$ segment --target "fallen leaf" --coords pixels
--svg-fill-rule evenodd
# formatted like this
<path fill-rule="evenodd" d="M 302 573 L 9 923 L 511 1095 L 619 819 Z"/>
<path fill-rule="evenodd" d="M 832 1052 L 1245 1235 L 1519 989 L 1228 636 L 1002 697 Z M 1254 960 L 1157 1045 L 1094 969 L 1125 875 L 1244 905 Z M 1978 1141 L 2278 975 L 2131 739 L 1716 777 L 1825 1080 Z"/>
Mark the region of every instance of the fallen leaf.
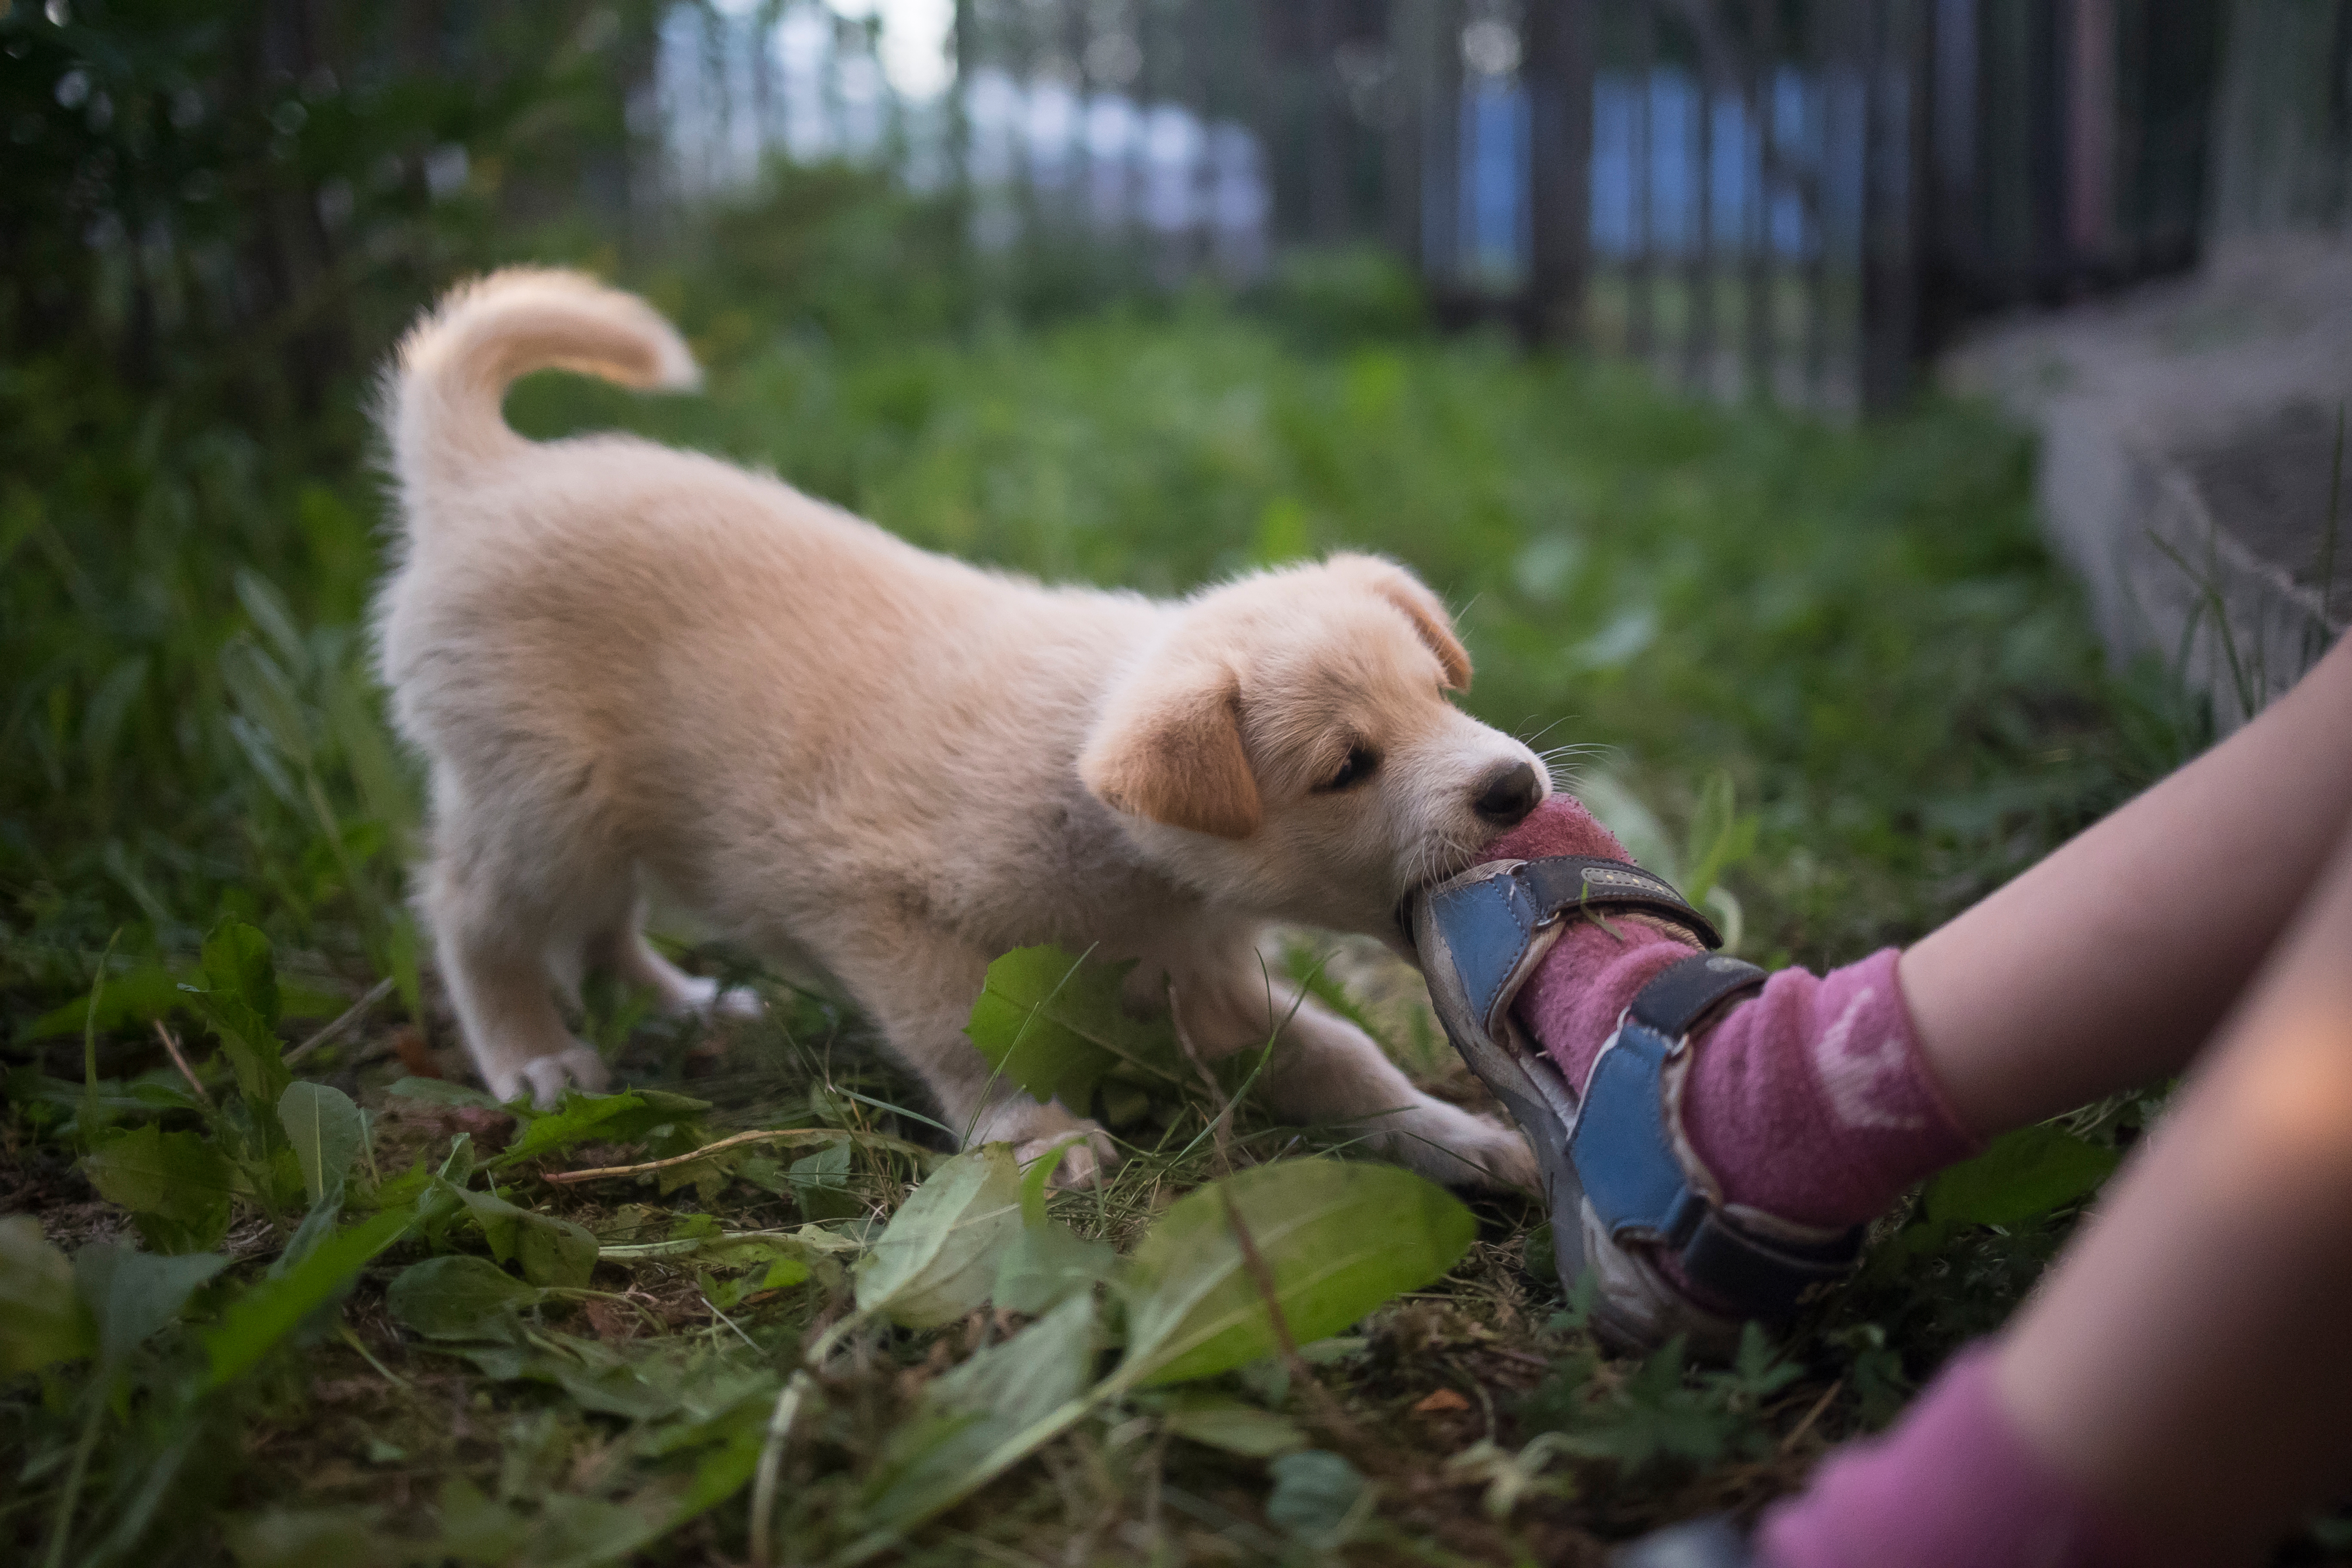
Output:
<path fill-rule="evenodd" d="M 1470 1408 L 1470 1402 L 1455 1390 L 1442 1387 L 1430 1394 L 1412 1407 L 1412 1413 L 1418 1415 L 1432 1415 L 1462 1411 Z"/>
<path fill-rule="evenodd" d="M 597 1336 L 605 1341 L 621 1341 L 632 1338 L 639 1324 L 638 1316 L 617 1303 L 601 1299 L 593 1299 L 584 1303 L 583 1312 Z"/>
<path fill-rule="evenodd" d="M 413 1025 L 403 1025 L 393 1033 L 391 1043 L 394 1053 L 409 1076 L 425 1079 L 440 1079 L 446 1076 L 434 1054 L 427 1046 L 421 1032 Z"/>

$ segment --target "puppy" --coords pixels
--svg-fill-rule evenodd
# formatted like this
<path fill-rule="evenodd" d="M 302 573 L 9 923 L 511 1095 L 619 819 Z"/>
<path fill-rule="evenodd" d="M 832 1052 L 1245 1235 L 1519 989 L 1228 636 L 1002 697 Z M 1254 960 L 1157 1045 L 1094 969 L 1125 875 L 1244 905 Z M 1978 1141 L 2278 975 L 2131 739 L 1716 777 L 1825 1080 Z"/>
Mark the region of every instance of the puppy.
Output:
<path fill-rule="evenodd" d="M 992 958 L 1034 942 L 1137 960 L 1129 1001 L 1172 1010 L 1186 1047 L 1204 1060 L 1280 1038 L 1262 1083 L 1283 1114 L 1352 1124 L 1386 1153 L 1445 1181 L 1535 1184 L 1517 1134 L 1415 1090 L 1367 1036 L 1265 972 L 1255 945 L 1272 920 L 1372 933 L 1398 945 L 1393 910 L 1408 889 L 1454 871 L 1549 792 L 1530 750 L 1453 707 L 1472 669 L 1441 601 L 1400 565 L 1359 553 L 1252 575 L 1176 602 L 1039 584 L 930 554 L 771 478 L 615 434 L 535 445 L 502 422 L 502 394 L 519 375 L 557 366 L 639 387 L 691 387 L 698 372 L 679 336 L 644 302 L 570 273 L 513 269 L 456 290 L 404 341 L 381 405 L 404 530 L 378 607 L 381 666 L 400 731 L 430 760 L 432 843 L 417 894 L 467 1047 L 494 1094 L 603 1087 L 606 1071 L 557 1009 L 588 965 L 608 966 L 677 1013 L 758 1006 L 669 965 L 644 939 L 645 887 L 656 883 L 755 951 L 827 973 L 868 1015 L 966 1142 L 1011 1140 L 1025 1159 L 1083 1134 L 1060 1173 L 1085 1182 L 1111 1152 L 1094 1122 L 1004 1084 L 961 1033 Z"/>

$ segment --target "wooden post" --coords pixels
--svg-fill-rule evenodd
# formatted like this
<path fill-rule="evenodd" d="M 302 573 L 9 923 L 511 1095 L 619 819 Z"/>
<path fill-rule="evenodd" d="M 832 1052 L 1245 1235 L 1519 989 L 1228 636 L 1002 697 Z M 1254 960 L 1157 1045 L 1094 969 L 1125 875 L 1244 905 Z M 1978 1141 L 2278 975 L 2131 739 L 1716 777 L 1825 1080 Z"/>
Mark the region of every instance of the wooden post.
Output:
<path fill-rule="evenodd" d="M 1652 0 L 1638 0 L 1633 8 L 1632 96 L 1629 147 L 1632 245 L 1626 269 L 1626 352 L 1630 358 L 1647 363 L 1653 353 L 1654 323 L 1652 272 L 1654 259 L 1652 207 L 1654 161 L 1651 113 L 1655 58 L 1654 37 L 1655 17 Z"/>
<path fill-rule="evenodd" d="M 1701 33 L 1694 38 L 1697 58 L 1695 159 L 1693 175 L 1696 192 L 1692 252 L 1686 270 L 1687 312 L 1684 371 L 1685 383 L 1706 395 L 1717 392 L 1717 325 L 1713 209 L 1714 165 L 1714 110 L 1717 79 L 1717 42 Z"/>
<path fill-rule="evenodd" d="M 1426 117 L 1431 108 L 1431 54 L 1437 46 L 1433 0 L 1392 0 L 1386 17 L 1386 41 L 1391 68 L 1382 151 L 1383 231 L 1390 251 L 1419 275 L 1423 267 L 1423 167 Z"/>
<path fill-rule="evenodd" d="M 1750 398 L 1770 395 L 1773 344 L 1770 207 L 1773 200 L 1777 159 L 1772 143 L 1772 81 L 1776 50 L 1775 0 L 1748 0 L 1748 58 L 1744 88 L 1748 137 L 1754 154 L 1749 174 L 1744 279 L 1744 393 Z"/>
<path fill-rule="evenodd" d="M 1526 329 L 1532 341 L 1570 343 L 1581 341 L 1588 266 L 1592 119 L 1593 27 L 1592 0 L 1528 0 L 1523 76 L 1529 100 L 1532 259 Z"/>
<path fill-rule="evenodd" d="M 1345 107 L 1337 85 L 1334 57 L 1341 38 L 1340 0 L 1307 0 L 1308 22 L 1306 55 L 1300 71 L 1307 114 L 1308 136 L 1307 199 L 1309 233 L 1316 241 L 1332 243 L 1345 238 L 1349 228 Z"/>
<path fill-rule="evenodd" d="M 1865 411 L 1883 411 L 1896 406 L 1907 391 L 1916 350 L 1919 237 L 1926 157 L 1927 32 L 1916 0 L 1864 0 L 1870 13 L 1865 58 L 1864 137 L 1861 399 Z"/>
<path fill-rule="evenodd" d="M 1457 287 L 1460 266 L 1462 10 L 1460 0 L 1424 0 L 1429 12 L 1432 43 L 1421 106 L 1419 222 L 1421 249 L 1417 258 L 1423 276 L 1441 296 Z"/>

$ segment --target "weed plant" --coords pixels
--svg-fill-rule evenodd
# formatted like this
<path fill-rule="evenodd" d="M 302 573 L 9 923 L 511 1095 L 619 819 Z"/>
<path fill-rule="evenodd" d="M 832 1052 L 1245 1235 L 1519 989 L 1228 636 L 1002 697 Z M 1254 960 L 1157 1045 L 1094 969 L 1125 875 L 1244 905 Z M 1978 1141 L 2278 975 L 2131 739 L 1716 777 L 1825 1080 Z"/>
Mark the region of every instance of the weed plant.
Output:
<path fill-rule="evenodd" d="M 1591 1562 L 1603 1541 L 1703 1508 L 1749 1506 L 1794 1483 L 1827 1442 L 1884 1422 L 1958 1339 L 1993 1325 L 2029 1284 L 2147 1110 L 2137 1100 L 2004 1142 L 1886 1225 L 1864 1276 L 1776 1343 L 1752 1334 L 1729 1369 L 1602 1357 L 1550 1276 L 1542 1215 L 1521 1199 L 1383 1191 L 1367 1219 L 1344 1137 L 1273 1121 L 1248 1091 L 1104 1006 L 1105 978 L 1070 954 L 1011 955 L 972 1025 L 1008 1074 L 1090 1102 L 1129 1153 L 1100 1189 L 1052 1195 L 976 1156 L 948 1164 L 945 1132 L 839 999 L 667 921 L 673 951 L 768 997 L 764 1021 L 713 1030 L 649 1025 L 640 999 L 591 985 L 581 1021 L 625 1086 L 541 1115 L 471 1091 L 401 891 L 420 823 L 415 767 L 389 742 L 369 667 L 364 610 L 386 546 L 351 375 L 300 418 L 136 390 L 48 353 L 0 368 L 0 1028 L 9 1057 L 0 1161 L 0 1552 L 40 1563 L 730 1561 Z M 634 279 L 686 324 L 712 374 L 701 395 L 648 401 L 552 375 L 519 388 L 509 416 L 534 436 L 616 426 L 764 466 L 926 546 L 1037 575 L 1168 593 L 1342 545 L 1396 554 L 1454 604 L 1479 672 L 1466 706 L 1544 749 L 1635 847 L 1737 916 L 1748 957 L 1828 965 L 1924 931 L 2182 758 L 2200 738 L 2155 678 L 2112 678 L 2030 526 L 2026 443 L 1977 408 L 1937 403 L 1864 428 L 1668 400 L 1629 372 L 1420 331 L 1391 278 L 1355 258 L 1297 269 L 1253 298 L 1128 299 L 1081 311 L 932 261 L 947 218 L 822 174 L 720 220 L 714 261 L 640 266 Z M 1425 1083 L 1475 1102 L 1406 974 L 1305 932 L 1277 961 L 1369 1024 Z M 1328 1297 L 1298 1283 L 1338 1244 L 1298 1215 L 1384 1239 Z M 1223 1351 L 1180 1362 L 1170 1336 L 1209 1300 L 1231 1309 Z"/>

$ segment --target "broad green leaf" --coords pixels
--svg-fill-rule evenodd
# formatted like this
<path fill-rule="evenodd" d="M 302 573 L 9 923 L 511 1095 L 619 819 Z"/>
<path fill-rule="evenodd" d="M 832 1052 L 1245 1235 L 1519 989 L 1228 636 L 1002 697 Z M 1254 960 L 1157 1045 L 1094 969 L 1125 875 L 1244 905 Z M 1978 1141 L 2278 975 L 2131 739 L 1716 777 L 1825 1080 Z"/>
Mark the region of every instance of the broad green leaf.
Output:
<path fill-rule="evenodd" d="M 114 1114 L 159 1114 L 171 1111 L 202 1112 L 205 1106 L 190 1092 L 176 1069 L 165 1066 L 128 1081 L 100 1079 L 97 1085 L 97 1099 L 107 1112 Z M 53 1107 L 77 1120 L 89 1100 L 89 1085 L 48 1077 L 32 1063 L 12 1068 L 0 1078 L 0 1097 L 21 1105 L 37 1103 Z"/>
<path fill-rule="evenodd" d="M 91 1352 L 96 1343 L 95 1321 L 77 1294 L 73 1267 L 62 1252 L 46 1240 L 38 1221 L 28 1215 L 0 1217 L 0 1379 L 34 1370 L 58 1361 L 77 1359 Z"/>
<path fill-rule="evenodd" d="M 443 1483 L 437 1500 L 439 1530 L 436 1544 L 441 1551 L 468 1563 L 500 1563 L 519 1556 L 530 1544 L 534 1529 L 530 1519 L 489 1500 L 463 1477 L 452 1476 Z"/>
<path fill-rule="evenodd" d="M 825 1146 L 791 1163 L 785 1177 L 804 1215 L 814 1220 L 846 1218 L 862 1212 L 864 1205 L 847 1184 L 851 1166 L 851 1144 L 845 1140 Z"/>
<path fill-rule="evenodd" d="M 315 1568 L 331 1563 L 336 1568 L 373 1568 L 394 1560 L 398 1547 L 383 1527 L 381 1508 L 345 1507 L 275 1510 L 221 1521 L 224 1534 L 239 1568 Z"/>
<path fill-rule="evenodd" d="M 279 1277 L 292 1270 L 336 1232 L 344 1205 L 345 1189 L 340 1177 L 311 1205 L 295 1233 L 268 1270 L 269 1277 Z"/>
<path fill-rule="evenodd" d="M 1094 1302 L 1090 1297 L 1075 1297 L 1002 1343 L 983 1350 L 929 1384 L 919 1412 L 893 1433 L 881 1466 L 861 1500 L 860 1513 L 886 1529 L 905 1530 L 974 1489 L 1011 1462 L 999 1450 L 1078 1398 L 1086 1389 L 1096 1347 Z"/>
<path fill-rule="evenodd" d="M 280 996 L 269 941 L 259 930 L 232 918 L 222 921 L 202 944 L 202 963 L 209 993 L 240 1003 L 259 1018 L 265 1029 L 273 1028 L 279 1018 Z"/>
<path fill-rule="evenodd" d="M 1120 991 L 1132 963 L 1113 963 L 1085 960 L 1051 945 L 1017 949 L 991 963 L 982 992 L 972 1006 L 965 1032 L 991 1066 L 1040 1100 L 1054 1100 L 1082 1110 L 1089 1105 L 1102 1075 L 1123 1063 L 1158 1073 L 1171 1055 L 1172 1037 L 1166 1023 L 1147 1023 L 1128 1016 Z"/>
<path fill-rule="evenodd" d="M 1252 1168 L 1198 1189 L 1172 1205 L 1136 1247 L 1122 1288 L 1129 1302 L 1129 1350 L 1118 1379 L 1131 1387 L 1211 1376 L 1254 1361 L 1279 1346 L 1263 1294 L 1246 1264 L 1227 1210 L 1240 1218 L 1265 1266 L 1295 1342 L 1334 1334 L 1400 1292 L 1421 1288 L 1442 1277 L 1468 1250 L 1475 1222 L 1461 1202 L 1423 1178 L 1393 1166 L 1309 1158 Z"/>
<path fill-rule="evenodd" d="M 1295 1424 L 1275 1414 L 1229 1398 L 1213 1395 L 1194 1395 L 1173 1401 L 1160 1414 L 1160 1425 L 1167 1433 L 1201 1444 L 1251 1458 L 1265 1458 L 1307 1447 L 1306 1436 Z"/>
<path fill-rule="evenodd" d="M 137 964 L 123 973 L 106 975 L 102 987 L 95 986 L 95 1026 L 101 1033 L 118 1030 L 133 1024 L 168 1017 L 174 1010 L 187 1008 L 193 1004 L 181 987 L 184 977 L 160 965 L 151 963 Z M 38 1016 L 16 1033 L 19 1042 L 80 1035 L 93 1016 L 93 994 L 88 994 Z"/>
<path fill-rule="evenodd" d="M 229 1062 L 240 1091 L 249 1106 L 266 1112 L 274 1130 L 276 1102 L 292 1079 L 282 1060 L 282 1046 L 265 1019 L 238 997 L 216 991 L 184 992 L 207 1022 Z"/>
<path fill-rule="evenodd" d="M 626 1142 L 640 1139 L 661 1126 L 690 1122 L 709 1108 L 709 1102 L 659 1090 L 635 1089 L 604 1095 L 568 1092 L 555 1111 L 531 1117 L 519 1138 L 489 1164 L 501 1168 L 550 1155 L 581 1143 L 592 1142 Z"/>
<path fill-rule="evenodd" d="M 330 1185 L 341 1184 L 359 1152 L 363 1136 L 360 1110 L 347 1096 L 333 1087 L 305 1080 L 289 1084 L 277 1101 L 278 1117 L 300 1166 L 307 1195 L 315 1205 Z"/>
<path fill-rule="evenodd" d="M 935 1327 L 956 1320 L 986 1301 L 994 1282 L 1002 1249 L 1020 1232 L 1019 1173 L 1010 1144 L 992 1143 L 955 1157 L 932 1173 L 913 1191 L 858 1266 L 856 1297 L 861 1310 L 882 1313 L 907 1327 Z"/>
<path fill-rule="evenodd" d="M 1995 1139 L 1981 1155 L 1942 1172 L 1927 1183 L 1923 1194 L 1923 1211 L 1929 1222 L 1945 1225 L 2013 1225 L 2037 1217 L 2095 1192 L 2118 1164 L 2121 1156 L 2112 1148 L 2084 1141 L 2053 1125 L 2043 1124 L 2016 1130 Z"/>
<path fill-rule="evenodd" d="M 316 1311 L 347 1289 L 368 1263 L 400 1239 L 415 1221 L 414 1212 L 392 1209 L 329 1237 L 287 1274 L 257 1283 L 228 1305 L 218 1323 L 204 1336 L 210 1361 L 210 1385 L 217 1387 L 247 1371 Z"/>
<path fill-rule="evenodd" d="M 437 1189 L 456 1197 L 482 1232 L 498 1261 L 519 1260 L 528 1279 L 535 1285 L 577 1288 L 587 1284 L 598 1255 L 598 1244 L 591 1233 L 573 1222 L 525 1209 L 491 1194 L 476 1192 L 444 1181 Z"/>
<path fill-rule="evenodd" d="M 1082 1239 L 1066 1226 L 1050 1221 L 1024 1227 L 1001 1252 L 992 1300 L 1000 1309 L 1033 1316 L 1041 1315 L 1073 1295 L 1091 1289 L 1095 1283 L 1111 1278 L 1118 1262 L 1115 1251 L 1108 1243 Z"/>
<path fill-rule="evenodd" d="M 1292 1535 L 1311 1545 L 1327 1549 L 1340 1544 L 1366 1488 L 1364 1479 L 1348 1460 L 1334 1452 L 1309 1449 L 1279 1457 L 1268 1468 L 1276 1483 L 1265 1505 L 1268 1519 Z"/>
<path fill-rule="evenodd" d="M 386 1093 L 439 1105 L 499 1110 L 506 1109 L 495 1098 L 480 1089 L 439 1079 L 410 1076 L 394 1080 L 387 1089 Z"/>
<path fill-rule="evenodd" d="M 387 1305 L 396 1321 L 428 1338 L 446 1340 L 495 1339 L 505 1336 L 514 1309 L 536 1304 L 546 1299 L 546 1291 L 517 1279 L 477 1256 L 449 1256 L 425 1259 L 406 1268 L 394 1279 L 387 1293 Z"/>
<path fill-rule="evenodd" d="M 174 1318 L 192 1292 L 228 1265 L 230 1259 L 219 1254 L 161 1256 L 108 1244 L 94 1244 L 79 1248 L 73 1260 L 74 1287 L 96 1324 L 100 1362 L 104 1368 L 117 1367 L 129 1352 Z"/>
<path fill-rule="evenodd" d="M 110 1139 L 80 1162 L 85 1173 L 103 1197 L 130 1210 L 142 1233 L 158 1251 L 200 1253 L 217 1246 L 229 1227 L 235 1173 L 228 1161 L 209 1142 L 191 1131 L 166 1131 L 152 1122 Z"/>

